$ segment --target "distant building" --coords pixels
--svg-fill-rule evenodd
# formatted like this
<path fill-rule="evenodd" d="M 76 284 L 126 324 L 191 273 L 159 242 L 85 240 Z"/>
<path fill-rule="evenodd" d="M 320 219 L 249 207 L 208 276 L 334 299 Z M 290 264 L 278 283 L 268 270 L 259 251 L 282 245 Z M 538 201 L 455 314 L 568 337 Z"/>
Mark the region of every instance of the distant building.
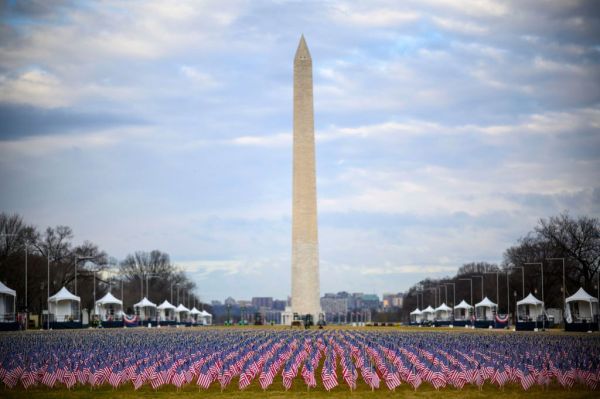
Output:
<path fill-rule="evenodd" d="M 213 300 L 212 302 L 211 300 L 211 305 L 214 306 L 221 306 L 223 305 L 221 301 L 217 300 Z"/>
<path fill-rule="evenodd" d="M 379 309 L 380 307 L 380 301 L 378 296 L 374 294 L 366 294 L 361 297 L 362 303 L 362 308 L 365 309 Z"/>
<path fill-rule="evenodd" d="M 228 297 L 224 302 L 225 306 L 236 306 L 237 304 L 234 298 L 230 297 Z"/>
<path fill-rule="evenodd" d="M 267 309 L 272 309 L 273 307 L 273 298 L 271 297 L 253 297 L 252 300 L 252 306 L 257 309 L 262 309 L 260 308 Z"/>
<path fill-rule="evenodd" d="M 325 319 L 329 322 L 338 321 L 342 319 L 346 320 L 346 315 L 348 312 L 348 298 L 339 298 L 330 295 L 326 295 L 320 299 L 320 303 L 322 311 L 325 315 Z"/>
<path fill-rule="evenodd" d="M 248 308 L 252 307 L 252 301 L 248 300 L 238 300 L 237 303 L 238 306 Z"/>
<path fill-rule="evenodd" d="M 401 293 L 385 293 L 383 296 L 383 302 L 382 300 L 383 309 L 387 311 L 388 310 L 397 309 L 402 308 L 403 300 L 403 294 Z"/>
<path fill-rule="evenodd" d="M 287 301 L 285 300 L 280 300 L 274 299 L 273 302 L 273 310 L 277 310 L 281 311 L 285 310 L 286 304 L 287 306 Z"/>

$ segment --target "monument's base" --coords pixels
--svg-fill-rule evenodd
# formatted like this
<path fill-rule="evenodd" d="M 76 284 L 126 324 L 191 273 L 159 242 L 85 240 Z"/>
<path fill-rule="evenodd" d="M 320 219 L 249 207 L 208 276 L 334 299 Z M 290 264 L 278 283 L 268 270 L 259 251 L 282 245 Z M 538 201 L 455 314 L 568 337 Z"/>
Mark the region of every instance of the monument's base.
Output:
<path fill-rule="evenodd" d="M 294 321 L 300 320 L 304 323 L 310 321 L 314 325 L 318 325 L 320 321 L 325 323 L 325 315 L 319 309 L 317 312 L 304 314 L 298 312 L 294 312 L 291 307 L 287 306 L 281 314 L 281 324 L 291 326 Z M 309 320 L 307 320 L 306 316 L 310 316 Z"/>
<path fill-rule="evenodd" d="M 290 306 L 286 306 L 285 310 L 281 313 L 281 324 L 284 325 L 291 326 L 294 318 L 293 313 Z"/>

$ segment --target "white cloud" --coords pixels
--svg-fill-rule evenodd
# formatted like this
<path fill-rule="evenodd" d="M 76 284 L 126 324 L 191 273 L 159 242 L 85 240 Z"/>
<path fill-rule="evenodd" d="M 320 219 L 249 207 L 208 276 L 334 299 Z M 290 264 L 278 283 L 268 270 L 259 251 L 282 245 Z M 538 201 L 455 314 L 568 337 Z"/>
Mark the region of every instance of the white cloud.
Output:
<path fill-rule="evenodd" d="M 455 11 L 462 14 L 474 17 L 480 16 L 481 17 L 500 17 L 506 15 L 511 11 L 508 4 L 504 1 L 492 0 L 467 0 L 458 2 L 453 0 L 426 0 L 426 3 L 430 3 L 436 7 L 444 7 Z"/>
<path fill-rule="evenodd" d="M 217 45 L 218 34 L 228 27 L 243 10 L 243 2 L 235 1 L 220 4 L 200 3 L 189 1 L 180 1 L 169 5 L 151 2 L 137 2 L 125 3 L 118 1 L 109 1 L 95 7 L 73 8 L 63 18 L 66 24 L 38 24 L 18 47 L 6 47 L 0 53 L 6 62 L 24 62 L 28 60 L 45 63 L 53 61 L 58 57 L 62 57 L 64 63 L 91 62 L 114 57 L 153 59 L 175 52 L 191 48 L 197 49 L 211 47 Z"/>
<path fill-rule="evenodd" d="M 429 273 L 449 273 L 456 272 L 457 268 L 456 266 L 435 266 L 413 265 L 389 265 L 389 264 L 382 267 L 369 267 L 361 268 L 360 274 L 368 276 L 371 275 L 387 275 L 406 274 Z"/>
<path fill-rule="evenodd" d="M 236 137 L 230 140 L 224 142 L 231 144 L 238 146 L 245 146 L 268 147 L 287 147 L 291 146 L 292 142 L 292 133 L 281 133 L 276 135 L 254 136 L 244 136 Z"/>
<path fill-rule="evenodd" d="M 396 27 L 402 24 L 411 23 L 417 20 L 420 16 L 417 12 L 411 11 L 397 10 L 390 8 L 386 8 L 368 9 L 351 6 L 348 3 L 337 7 L 332 10 L 332 19 L 340 24 L 349 25 L 354 25 L 362 27 Z"/>
<path fill-rule="evenodd" d="M 495 192 L 495 187 L 490 187 L 477 181 L 471 182 L 466 178 L 457 173 L 437 167 L 427 167 L 421 170 L 411 172 L 411 178 L 394 173 L 378 173 L 382 176 L 377 178 L 378 172 L 368 171 L 364 173 L 369 177 L 362 179 L 358 178 L 352 179 L 352 185 L 358 189 L 352 194 L 336 197 L 322 198 L 319 203 L 321 211 L 330 212 L 375 212 L 396 214 L 401 213 L 408 213 L 419 215 L 444 214 L 462 212 L 472 215 L 481 215 L 495 210 L 510 211 L 515 211 L 518 207 L 507 199 L 498 196 Z"/>
<path fill-rule="evenodd" d="M 584 75 L 586 71 L 585 67 L 577 65 L 571 63 L 559 62 L 544 58 L 545 57 L 537 56 L 534 59 L 533 64 L 534 68 L 535 68 L 541 72 L 560 72 L 571 73 L 575 74 Z"/>
<path fill-rule="evenodd" d="M 6 76 L 0 76 L 0 101 L 3 102 L 34 105 L 39 107 L 48 108 L 52 108 L 64 106 L 70 103 L 70 96 L 59 79 L 54 75 L 46 71 L 39 69 L 34 69 L 24 72 L 12 79 Z"/>
<path fill-rule="evenodd" d="M 202 88 L 209 88 L 214 87 L 218 85 L 218 83 L 214 77 L 207 73 L 201 71 L 194 67 L 186 65 L 182 65 L 179 69 L 180 73 L 190 81 L 194 84 Z"/>
<path fill-rule="evenodd" d="M 174 263 L 187 272 L 192 273 L 195 277 L 203 280 L 208 279 L 214 279 L 215 275 L 224 276 L 231 276 L 238 275 L 243 276 L 258 275 L 262 275 L 270 269 L 279 264 L 281 260 L 269 258 L 249 258 L 251 259 L 204 260 L 178 261 Z"/>
<path fill-rule="evenodd" d="M 551 112 L 529 115 L 521 120 L 511 125 L 498 125 L 473 127 L 482 133 L 492 135 L 521 134 L 539 134 L 544 135 L 567 134 L 574 134 L 582 129 L 597 129 L 600 125 L 600 109 L 592 108 L 587 108 L 578 110 L 559 112 Z"/>
<path fill-rule="evenodd" d="M 84 149 L 89 150 L 103 148 L 113 146 L 129 139 L 143 137 L 146 133 L 145 129 L 132 128 L 124 129 L 119 128 L 117 129 L 109 129 L 86 134 L 58 134 L 39 136 L 32 136 L 19 139 L 0 141 L 0 154 L 6 160 L 12 160 L 23 157 L 39 157 L 67 150 L 76 149 Z"/>
<path fill-rule="evenodd" d="M 488 32 L 488 29 L 486 27 L 470 22 L 462 21 L 455 19 L 446 18 L 438 17 L 432 17 L 434 23 L 442 28 L 447 30 L 454 31 L 467 34 L 483 34 Z"/>

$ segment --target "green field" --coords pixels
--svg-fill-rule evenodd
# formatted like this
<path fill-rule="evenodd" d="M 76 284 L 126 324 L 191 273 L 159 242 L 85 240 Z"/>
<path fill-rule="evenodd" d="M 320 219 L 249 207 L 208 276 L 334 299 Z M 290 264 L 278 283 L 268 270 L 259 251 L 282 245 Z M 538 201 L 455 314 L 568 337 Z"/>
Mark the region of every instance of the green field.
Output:
<path fill-rule="evenodd" d="M 206 397 L 243 399 L 248 398 L 357 398 L 387 398 L 391 397 L 408 398 L 437 398 L 441 399 L 466 398 L 538 398 L 542 397 L 546 399 L 573 398 L 597 398 L 598 393 L 579 387 L 569 390 L 556 386 L 544 391 L 536 386 L 525 392 L 519 385 L 509 385 L 502 390 L 487 384 L 480 392 L 476 387 L 467 386 L 462 390 L 447 388 L 437 391 L 427 384 L 423 384 L 416 392 L 404 383 L 393 392 L 381 385 L 379 390 L 371 391 L 365 383 L 359 384 L 357 390 L 350 392 L 346 385 L 341 385 L 328 392 L 321 387 L 309 391 L 293 387 L 290 391 L 285 392 L 280 379 L 275 382 L 264 392 L 256 382 L 245 390 L 241 391 L 232 386 L 221 392 L 218 387 L 212 387 L 207 390 L 200 390 L 194 385 L 184 386 L 179 392 L 173 387 L 165 387 L 156 391 L 147 386 L 135 391 L 129 385 L 115 390 L 107 386 L 92 390 L 82 387 L 73 390 L 40 388 L 27 390 L 19 389 L 12 390 L 0 389 L 0 398 L 40 398 L 69 399 L 94 397 L 99 398 L 195 398 Z"/>

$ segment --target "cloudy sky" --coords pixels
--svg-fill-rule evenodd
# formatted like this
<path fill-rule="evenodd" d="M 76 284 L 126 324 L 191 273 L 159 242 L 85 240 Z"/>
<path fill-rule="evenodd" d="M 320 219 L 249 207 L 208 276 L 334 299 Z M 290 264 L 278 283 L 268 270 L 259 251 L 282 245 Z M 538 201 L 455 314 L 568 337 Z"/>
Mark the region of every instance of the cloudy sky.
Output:
<path fill-rule="evenodd" d="M 40 228 L 62 224 L 73 227 L 76 243 L 89 239 L 118 259 L 136 250 L 163 250 L 197 282 L 202 299 L 247 298 L 264 295 L 284 298 L 290 293 L 292 60 L 302 32 L 313 56 L 322 293 L 341 290 L 379 293 L 403 291 L 423 277 L 451 275 L 465 261 L 500 262 L 505 249 L 533 228 L 539 220 L 566 210 L 573 215 L 600 216 L 600 8 L 595 1 L 344 1 L 235 1 L 189 2 L 110 1 L 90 2 L 3 0 L 0 7 L 0 211 L 16 212 Z"/>

